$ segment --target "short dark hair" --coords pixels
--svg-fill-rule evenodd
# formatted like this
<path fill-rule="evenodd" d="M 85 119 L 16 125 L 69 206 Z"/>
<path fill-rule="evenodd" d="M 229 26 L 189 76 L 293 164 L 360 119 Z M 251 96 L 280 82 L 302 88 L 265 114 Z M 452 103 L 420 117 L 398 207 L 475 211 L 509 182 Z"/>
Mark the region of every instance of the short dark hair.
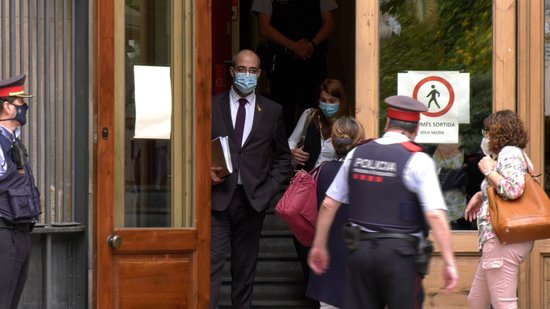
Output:
<path fill-rule="evenodd" d="M 388 124 L 388 129 L 401 129 L 409 133 L 413 133 L 417 130 L 418 124 L 418 122 L 410 122 L 398 120 L 390 118 L 387 119 L 389 119 Z"/>
<path fill-rule="evenodd" d="M 12 96 L 9 96 L 5 97 L 0 97 L 0 114 L 2 114 L 4 110 L 4 102 L 9 102 L 7 103 L 11 104 L 18 98 L 13 96 Z"/>

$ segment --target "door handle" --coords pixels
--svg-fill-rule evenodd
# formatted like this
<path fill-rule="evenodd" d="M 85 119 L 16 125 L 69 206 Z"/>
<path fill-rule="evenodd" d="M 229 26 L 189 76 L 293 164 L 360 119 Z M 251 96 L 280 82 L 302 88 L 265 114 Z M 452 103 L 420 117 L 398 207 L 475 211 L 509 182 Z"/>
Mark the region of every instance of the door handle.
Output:
<path fill-rule="evenodd" d="M 122 244 L 122 238 L 121 236 L 114 234 L 116 235 L 109 235 L 107 239 L 107 241 L 110 247 L 114 249 L 115 249 L 119 248 Z"/>

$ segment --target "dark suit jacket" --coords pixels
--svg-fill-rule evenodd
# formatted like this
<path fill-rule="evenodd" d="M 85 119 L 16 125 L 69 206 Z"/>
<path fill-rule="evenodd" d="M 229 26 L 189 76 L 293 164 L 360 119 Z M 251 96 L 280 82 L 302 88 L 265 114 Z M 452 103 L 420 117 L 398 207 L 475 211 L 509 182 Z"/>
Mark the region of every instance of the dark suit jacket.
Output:
<path fill-rule="evenodd" d="M 233 123 L 231 118 L 229 92 L 225 92 L 214 96 L 212 102 L 212 139 L 221 136 L 228 136 L 233 168 L 233 173 L 227 176 L 222 184 L 212 185 L 212 209 L 219 211 L 225 210 L 228 206 L 237 184 L 238 174 L 240 172 L 244 190 L 252 207 L 258 211 L 264 211 L 268 206 L 270 201 L 290 173 L 291 165 L 291 156 L 285 131 L 281 106 L 275 102 L 256 94 L 256 103 L 252 128 L 250 133 L 242 147 L 235 143 Z"/>

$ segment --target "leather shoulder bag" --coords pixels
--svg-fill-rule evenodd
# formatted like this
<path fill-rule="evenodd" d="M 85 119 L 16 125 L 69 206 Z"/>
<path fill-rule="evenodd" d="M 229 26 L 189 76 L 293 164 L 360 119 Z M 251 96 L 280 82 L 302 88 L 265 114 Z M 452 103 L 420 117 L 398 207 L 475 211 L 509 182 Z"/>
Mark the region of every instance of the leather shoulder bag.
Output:
<path fill-rule="evenodd" d="M 517 199 L 512 200 L 501 197 L 492 186 L 487 188 L 489 203 L 489 208 L 493 229 L 501 243 L 505 244 L 550 238 L 550 200 L 542 187 L 530 172 L 525 172 L 525 186 L 523 194 Z"/>

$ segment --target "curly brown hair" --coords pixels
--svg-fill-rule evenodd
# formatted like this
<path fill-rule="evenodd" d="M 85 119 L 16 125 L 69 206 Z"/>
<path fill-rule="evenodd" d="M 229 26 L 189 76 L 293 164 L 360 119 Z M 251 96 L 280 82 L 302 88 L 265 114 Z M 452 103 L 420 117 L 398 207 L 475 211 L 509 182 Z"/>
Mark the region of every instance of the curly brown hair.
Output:
<path fill-rule="evenodd" d="M 489 149 L 492 153 L 497 154 L 506 146 L 515 146 L 524 149 L 528 142 L 528 135 L 521 120 L 516 113 L 510 110 L 503 110 L 494 113 L 487 117 L 484 122 L 489 140 Z"/>

